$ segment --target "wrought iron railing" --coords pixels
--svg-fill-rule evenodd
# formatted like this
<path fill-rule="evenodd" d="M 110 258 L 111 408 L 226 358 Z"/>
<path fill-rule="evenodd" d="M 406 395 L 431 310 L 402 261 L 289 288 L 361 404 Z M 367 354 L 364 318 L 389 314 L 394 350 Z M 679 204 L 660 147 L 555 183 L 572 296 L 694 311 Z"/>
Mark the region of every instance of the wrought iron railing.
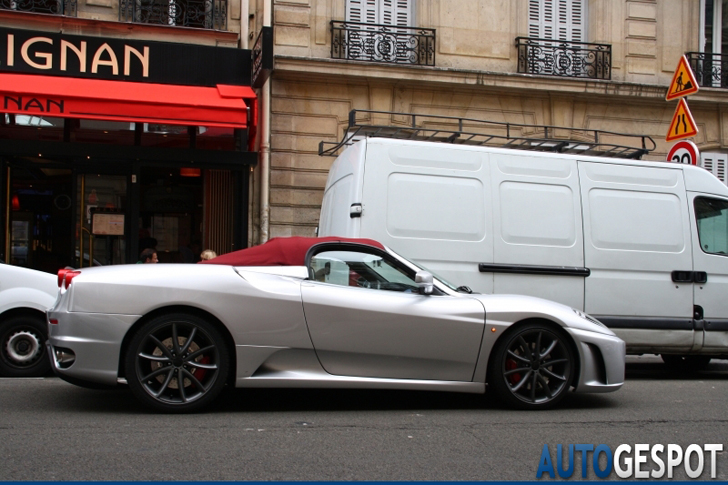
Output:
<path fill-rule="evenodd" d="M 331 57 L 335 59 L 342 59 L 362 61 L 435 66 L 435 52 L 436 30 L 432 29 L 341 21 L 331 21 Z"/>
<path fill-rule="evenodd" d="M 591 129 L 501 122 L 448 116 L 363 110 L 350 110 L 348 124 L 341 140 L 335 142 L 321 141 L 319 145 L 319 156 L 336 156 L 344 148 L 365 137 L 377 137 L 506 148 L 630 159 L 638 159 L 657 148 L 651 136 Z M 392 119 L 392 124 L 377 124 L 374 119 Z"/>
<path fill-rule="evenodd" d="M 123 22 L 189 27 L 216 30 L 227 30 L 227 0 L 120 0 L 119 19 Z"/>
<path fill-rule="evenodd" d="M 71 16 L 73 17 L 77 16 L 77 0 L 0 0 L 0 10 L 12 10 L 17 11 Z"/>
<path fill-rule="evenodd" d="M 516 37 L 516 44 L 518 55 L 518 72 L 532 74 L 607 80 L 611 79 L 611 45 L 553 40 L 522 37 Z"/>
<path fill-rule="evenodd" d="M 728 88 L 728 54 L 703 53 L 699 52 L 688 52 L 686 54 L 691 68 L 700 87 L 711 87 Z"/>

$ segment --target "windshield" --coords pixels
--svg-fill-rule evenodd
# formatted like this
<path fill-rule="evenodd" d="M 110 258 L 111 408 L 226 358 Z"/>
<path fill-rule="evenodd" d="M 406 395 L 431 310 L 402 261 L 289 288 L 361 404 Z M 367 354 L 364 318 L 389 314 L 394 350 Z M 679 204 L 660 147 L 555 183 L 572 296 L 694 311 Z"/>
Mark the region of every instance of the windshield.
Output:
<path fill-rule="evenodd" d="M 400 260 L 416 270 L 423 270 L 428 272 L 432 274 L 434 279 L 449 289 L 455 292 L 464 292 L 461 290 L 466 287 L 459 286 L 461 287 L 456 286 L 429 269 L 418 263 L 416 264 L 398 254 L 389 248 L 387 246 L 387 251 L 389 252 Z M 470 294 L 469 288 L 468 291 L 463 291 Z"/>

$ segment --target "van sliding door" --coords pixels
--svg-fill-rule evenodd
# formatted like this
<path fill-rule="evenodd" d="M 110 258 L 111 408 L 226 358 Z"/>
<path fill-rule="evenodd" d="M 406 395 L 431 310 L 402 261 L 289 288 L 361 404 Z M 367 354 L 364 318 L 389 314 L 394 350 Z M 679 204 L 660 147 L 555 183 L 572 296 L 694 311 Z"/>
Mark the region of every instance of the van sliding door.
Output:
<path fill-rule="evenodd" d="M 367 148 L 363 190 L 364 207 L 361 217 L 361 235 L 378 240 L 404 256 L 428 268 L 457 286 L 466 285 L 479 292 L 491 293 L 493 288 L 492 275 L 478 272 L 478 262 L 493 262 L 492 210 L 488 192 L 489 185 L 488 154 L 475 147 L 415 143 L 409 144 L 401 140 L 369 139 Z"/>
<path fill-rule="evenodd" d="M 481 265 L 481 271 L 492 271 L 494 276 L 494 292 L 499 293 L 525 294 L 553 300 L 583 310 L 585 276 L 582 227 L 577 166 L 574 160 L 555 159 L 552 154 L 534 155 L 518 152 L 514 154 L 495 153 L 491 155 L 492 194 L 495 232 L 493 265 Z"/>
<path fill-rule="evenodd" d="M 694 340 L 693 319 L 693 283 L 680 276 L 693 272 L 692 250 L 688 204 L 682 171 L 675 169 L 592 162 L 578 162 L 584 219 L 585 263 L 591 272 L 585 283 L 585 310 L 605 323 L 627 342 L 628 350 L 649 352 L 652 348 L 669 348 L 675 351 L 687 351 L 700 344 Z"/>

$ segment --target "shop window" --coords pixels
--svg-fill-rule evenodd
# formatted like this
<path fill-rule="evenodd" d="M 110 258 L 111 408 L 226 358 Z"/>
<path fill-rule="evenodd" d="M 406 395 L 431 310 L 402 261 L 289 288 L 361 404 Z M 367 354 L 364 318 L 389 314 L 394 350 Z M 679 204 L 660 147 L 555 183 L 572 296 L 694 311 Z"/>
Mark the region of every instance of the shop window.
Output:
<path fill-rule="evenodd" d="M 138 225 L 139 235 L 138 247 L 140 252 L 147 248 L 153 248 L 157 250 L 160 263 L 193 263 L 199 260 L 199 255 L 202 249 L 203 207 L 203 177 L 186 175 L 183 168 L 177 167 L 160 168 L 144 167 L 140 173 L 141 195 L 140 217 Z"/>
<path fill-rule="evenodd" d="M 0 132 L 0 138 L 19 140 L 33 140 L 62 141 L 63 137 L 64 118 L 14 114 L 4 114 L 0 119 L 0 123 L 3 129 Z"/>
<path fill-rule="evenodd" d="M 127 122 L 121 122 L 97 120 L 82 120 L 69 120 L 72 126 L 71 141 L 86 143 L 99 143 L 121 145 L 134 145 L 134 124 Z"/>

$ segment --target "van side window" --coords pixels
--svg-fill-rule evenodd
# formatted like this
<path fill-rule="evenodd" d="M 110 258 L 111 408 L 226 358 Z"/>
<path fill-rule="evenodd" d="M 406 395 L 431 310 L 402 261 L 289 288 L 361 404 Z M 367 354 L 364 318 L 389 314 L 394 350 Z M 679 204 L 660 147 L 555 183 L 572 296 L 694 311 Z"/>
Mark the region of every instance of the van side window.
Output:
<path fill-rule="evenodd" d="M 705 253 L 713 254 L 728 255 L 728 200 L 715 199 L 704 197 L 697 197 L 694 202 L 700 246 Z"/>
<path fill-rule="evenodd" d="M 313 256 L 310 261 L 310 267 L 315 281 L 338 285 L 383 290 L 418 293 L 418 284 L 402 269 L 396 266 L 381 256 L 363 252 L 343 250 L 335 250 L 333 251 L 324 251 Z"/>

